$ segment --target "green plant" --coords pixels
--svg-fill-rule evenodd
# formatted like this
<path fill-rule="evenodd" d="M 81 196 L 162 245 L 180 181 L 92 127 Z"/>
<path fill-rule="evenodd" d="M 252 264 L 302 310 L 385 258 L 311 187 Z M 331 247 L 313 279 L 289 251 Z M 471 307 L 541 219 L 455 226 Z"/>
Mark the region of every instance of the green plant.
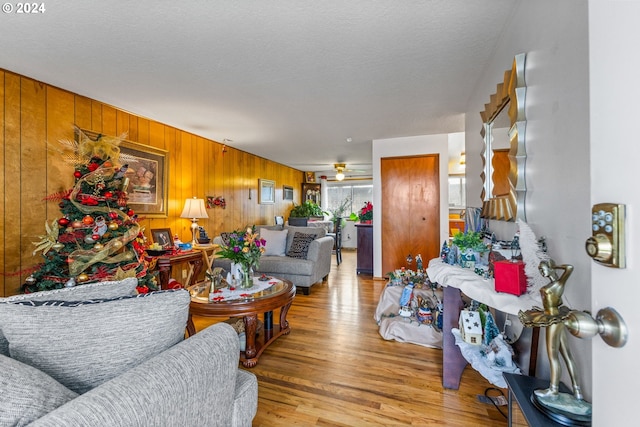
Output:
<path fill-rule="evenodd" d="M 335 224 L 338 218 L 344 218 L 347 208 L 350 204 L 350 200 L 351 201 L 349 197 L 346 197 L 337 208 L 332 210 L 330 208 L 329 212 L 332 216 L 332 220 Z"/>
<path fill-rule="evenodd" d="M 300 205 L 292 204 L 294 205 L 289 215 L 291 217 L 296 217 L 300 218 L 305 217 L 323 217 L 325 213 L 318 205 L 310 201 L 306 201 Z"/>
<path fill-rule="evenodd" d="M 481 252 L 487 251 L 486 245 L 484 245 L 482 237 L 479 232 L 467 231 L 469 232 L 455 234 L 453 238 L 452 243 L 458 247 L 462 251 L 463 251 L 469 248 Z"/>

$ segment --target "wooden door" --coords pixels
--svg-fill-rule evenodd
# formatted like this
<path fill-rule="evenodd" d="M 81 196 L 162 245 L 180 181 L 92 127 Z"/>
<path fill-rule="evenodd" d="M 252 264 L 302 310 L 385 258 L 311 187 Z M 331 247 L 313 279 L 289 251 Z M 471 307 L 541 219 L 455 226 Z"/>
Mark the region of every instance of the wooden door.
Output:
<path fill-rule="evenodd" d="M 408 267 L 406 260 L 408 253 L 414 258 L 420 253 L 425 269 L 429 260 L 438 256 L 440 249 L 440 207 L 439 154 L 385 158 L 381 159 L 381 188 L 382 204 L 381 208 L 382 224 L 382 272 L 383 276 L 397 268 Z M 415 260 L 411 265 L 412 270 L 416 268 Z"/>

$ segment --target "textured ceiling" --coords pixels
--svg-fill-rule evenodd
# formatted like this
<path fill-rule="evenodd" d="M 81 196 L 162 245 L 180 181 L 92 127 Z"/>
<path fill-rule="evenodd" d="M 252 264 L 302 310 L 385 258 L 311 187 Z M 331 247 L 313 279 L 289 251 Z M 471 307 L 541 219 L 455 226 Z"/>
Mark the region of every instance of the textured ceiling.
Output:
<path fill-rule="evenodd" d="M 231 140 L 228 145 L 302 170 L 330 172 L 334 163 L 345 162 L 348 169 L 371 171 L 371 140 L 376 139 L 463 131 L 467 99 L 518 0 L 437 0 L 373 1 L 247 0 L 178 1 L 150 0 L 97 2 L 82 0 L 66 0 L 62 2 L 45 2 L 46 12 L 38 14 L 3 13 L 0 17 L 0 67 L 13 71 L 217 141 Z"/>

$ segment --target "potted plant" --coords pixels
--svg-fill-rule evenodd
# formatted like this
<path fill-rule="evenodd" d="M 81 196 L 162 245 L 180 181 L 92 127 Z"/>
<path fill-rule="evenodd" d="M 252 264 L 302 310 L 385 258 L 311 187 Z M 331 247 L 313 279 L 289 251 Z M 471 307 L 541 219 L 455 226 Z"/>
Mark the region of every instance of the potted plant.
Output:
<path fill-rule="evenodd" d="M 351 200 L 347 196 L 341 203 L 338 207 L 332 210 L 330 208 L 329 213 L 332 217 L 331 220 L 334 226 L 334 231 L 336 228 L 336 224 L 339 219 L 342 225 L 344 225 L 344 217 Z"/>
<path fill-rule="evenodd" d="M 361 224 L 371 224 L 373 219 L 373 207 L 371 202 L 367 201 L 364 205 L 359 212 L 358 216 Z"/>
<path fill-rule="evenodd" d="M 306 226 L 309 218 L 313 217 L 324 218 L 325 212 L 316 204 L 310 201 L 306 201 L 299 205 L 293 204 L 293 207 L 289 214 L 289 225 L 300 226 Z"/>

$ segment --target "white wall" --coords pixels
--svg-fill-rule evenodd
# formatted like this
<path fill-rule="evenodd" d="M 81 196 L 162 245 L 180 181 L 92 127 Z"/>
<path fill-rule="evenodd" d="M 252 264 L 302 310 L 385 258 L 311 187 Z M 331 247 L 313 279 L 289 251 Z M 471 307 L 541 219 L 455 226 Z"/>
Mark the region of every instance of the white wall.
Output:
<path fill-rule="evenodd" d="M 429 154 L 439 154 L 440 188 L 441 207 L 440 212 L 440 243 L 448 239 L 448 144 L 449 136 L 445 134 L 386 139 L 373 140 L 372 152 L 373 174 L 373 199 L 374 213 L 373 226 L 374 248 L 374 277 L 382 277 L 381 224 L 379 208 L 382 204 L 381 195 L 380 163 L 382 158 Z M 384 203 L 393 203 L 393 200 L 385 200 Z"/>
<path fill-rule="evenodd" d="M 637 306 L 640 295 L 640 275 L 638 211 L 640 204 L 640 192 L 635 188 L 640 177 L 640 145 L 638 141 L 638 103 L 640 88 L 633 79 L 640 68 L 640 59 L 636 53 L 640 32 L 638 21 L 640 14 L 640 1 L 589 0 L 589 13 L 591 136 L 591 203 L 611 202 L 627 204 L 626 232 L 627 268 L 620 270 L 608 268 L 592 263 L 592 310 L 595 314 L 601 308 L 612 306 L 622 315 L 629 329 L 629 340 L 625 347 L 617 349 L 608 346 L 598 337 L 593 338 L 593 376 L 594 426 L 629 426 L 638 424 L 637 390 L 640 379 L 637 360 L 640 353 L 640 311 Z"/>
<path fill-rule="evenodd" d="M 480 175 L 482 167 L 480 153 L 482 148 L 480 111 L 503 78 L 504 71 L 510 69 L 515 54 L 527 53 L 525 77 L 527 86 L 526 105 L 527 126 L 526 131 L 526 180 L 527 186 L 526 209 L 527 222 L 538 236 L 546 236 L 550 255 L 558 264 L 573 264 L 575 270 L 567 285 L 564 301 L 570 308 L 591 309 L 591 261 L 584 251 L 584 243 L 590 232 L 589 106 L 587 2 L 579 0 L 539 0 L 520 3 L 495 50 L 488 67 L 479 80 L 469 102 L 465 120 L 466 140 L 467 202 L 469 206 L 481 207 L 480 193 L 482 185 Z M 581 382 L 587 398 L 591 397 L 592 386 L 591 375 L 591 342 L 570 337 L 569 341 L 579 366 Z M 501 238 L 510 238 L 515 230 L 515 224 L 492 221 L 490 226 Z M 545 336 L 541 336 L 537 376 L 548 379 L 548 359 L 543 350 Z M 570 383 L 564 367 L 563 381 Z"/>

